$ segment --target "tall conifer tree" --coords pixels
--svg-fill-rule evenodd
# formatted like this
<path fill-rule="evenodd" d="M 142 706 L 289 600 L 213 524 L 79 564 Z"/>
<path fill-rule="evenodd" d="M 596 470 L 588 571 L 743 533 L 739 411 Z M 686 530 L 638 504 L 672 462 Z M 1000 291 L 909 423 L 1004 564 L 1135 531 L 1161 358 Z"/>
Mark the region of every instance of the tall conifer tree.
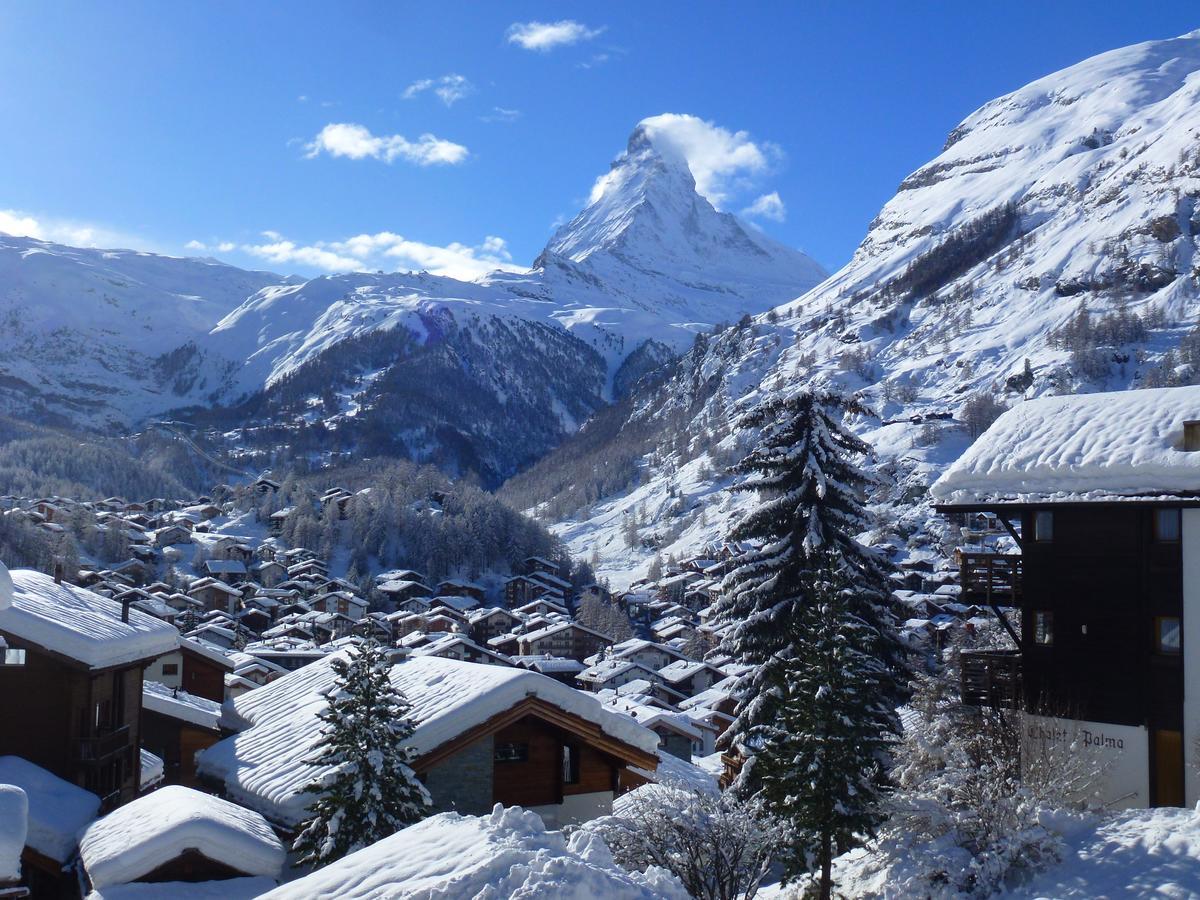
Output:
<path fill-rule="evenodd" d="M 408 701 L 389 679 L 390 663 L 383 649 L 374 641 L 365 641 L 347 655 L 331 662 L 338 682 L 328 695 L 328 707 L 318 715 L 326 727 L 310 765 L 331 768 L 329 774 L 313 782 L 305 790 L 316 798 L 311 806 L 312 817 L 297 835 L 293 848 L 302 854 L 300 863 L 326 864 L 386 837 L 425 816 L 431 798 L 410 767 L 413 755 L 406 743 L 415 730 Z"/>

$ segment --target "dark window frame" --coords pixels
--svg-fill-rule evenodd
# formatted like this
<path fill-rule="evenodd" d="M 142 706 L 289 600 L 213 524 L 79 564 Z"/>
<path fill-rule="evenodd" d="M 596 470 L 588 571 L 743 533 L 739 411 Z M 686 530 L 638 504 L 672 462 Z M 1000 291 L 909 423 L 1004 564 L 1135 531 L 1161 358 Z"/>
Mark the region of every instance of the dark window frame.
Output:
<path fill-rule="evenodd" d="M 562 776 L 564 785 L 579 785 L 581 776 L 580 756 L 581 756 L 579 745 L 568 743 L 562 746 L 561 756 Z"/>
<path fill-rule="evenodd" d="M 1178 616 L 1170 615 L 1166 616 L 1155 616 L 1153 638 L 1155 655 L 1170 657 L 1178 657 L 1182 655 L 1182 619 Z M 1164 648 L 1162 624 L 1166 622 L 1174 622 L 1176 626 L 1177 643 L 1174 648 Z"/>
<path fill-rule="evenodd" d="M 529 758 L 529 742 L 503 742 L 494 745 L 493 759 L 496 763 L 516 763 L 527 762 Z"/>

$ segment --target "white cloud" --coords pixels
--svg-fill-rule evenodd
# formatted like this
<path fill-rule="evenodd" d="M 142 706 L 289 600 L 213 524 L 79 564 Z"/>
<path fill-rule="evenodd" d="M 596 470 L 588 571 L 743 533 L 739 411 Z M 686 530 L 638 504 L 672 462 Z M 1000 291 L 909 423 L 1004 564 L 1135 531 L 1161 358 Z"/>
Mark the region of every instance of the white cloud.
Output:
<path fill-rule="evenodd" d="M 142 239 L 101 225 L 34 215 L 22 211 L 10 209 L 0 209 L 0 232 L 20 237 L 28 237 L 72 246 L 94 248 L 124 248 L 142 250 L 150 249 L 148 243 Z"/>
<path fill-rule="evenodd" d="M 763 218 L 782 223 L 786 218 L 786 207 L 777 190 L 769 193 L 761 195 L 748 206 L 741 211 L 742 215 L 750 217 Z"/>
<path fill-rule="evenodd" d="M 468 79 L 459 74 L 452 73 L 435 79 L 422 79 L 414 82 L 407 87 L 402 94 L 403 99 L 414 99 L 422 93 L 431 90 L 448 108 L 456 102 L 474 93 L 475 87 Z"/>
<path fill-rule="evenodd" d="M 668 113 L 644 119 L 640 124 L 660 153 L 677 153 L 685 159 L 696 182 L 697 190 L 719 208 L 734 194 L 745 191 L 757 179 L 769 174 L 774 164 L 782 159 L 783 153 L 778 146 L 768 142 L 754 142 L 746 131 L 733 132 L 710 121 L 706 121 L 692 115 Z"/>
<path fill-rule="evenodd" d="M 424 270 L 433 274 L 469 280 L 498 269 L 521 271 L 522 267 L 514 266 L 504 238 L 489 235 L 479 245 L 471 246 L 456 242 L 441 246 L 411 240 L 392 232 L 364 233 L 339 241 L 321 241 L 308 245 L 301 245 L 286 239 L 276 231 L 263 232 L 268 243 L 241 245 L 242 251 L 278 266 L 296 264 L 331 272 L 374 270 Z"/>
<path fill-rule="evenodd" d="M 198 252 L 211 252 L 230 253 L 236 249 L 236 244 L 229 241 L 220 241 L 210 244 L 194 239 L 187 242 L 184 246 L 185 249 Z"/>
<path fill-rule="evenodd" d="M 520 110 L 494 106 L 491 112 L 480 117 L 480 120 L 487 123 L 511 123 L 516 121 L 523 115 Z"/>
<path fill-rule="evenodd" d="M 465 146 L 424 133 L 415 141 L 410 141 L 401 135 L 374 135 L 363 125 L 352 123 L 332 123 L 325 126 L 305 148 L 307 158 L 313 158 L 324 152 L 335 157 L 344 157 L 355 160 L 369 158 L 391 163 L 398 159 L 421 166 L 452 165 L 464 162 L 470 153 Z"/>
<path fill-rule="evenodd" d="M 557 22 L 549 23 L 535 21 L 511 24 L 507 32 L 507 40 L 527 50 L 546 52 L 556 47 L 569 45 L 595 38 L 604 31 L 604 27 L 594 29 L 573 20 L 562 20 Z"/>

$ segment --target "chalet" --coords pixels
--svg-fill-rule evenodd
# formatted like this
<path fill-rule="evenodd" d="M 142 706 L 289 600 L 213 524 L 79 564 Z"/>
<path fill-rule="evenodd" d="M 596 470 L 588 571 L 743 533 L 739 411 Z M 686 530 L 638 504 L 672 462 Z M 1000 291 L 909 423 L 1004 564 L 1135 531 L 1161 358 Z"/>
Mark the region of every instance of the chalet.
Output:
<path fill-rule="evenodd" d="M 217 742 L 221 736 L 219 725 L 221 703 L 149 680 L 144 683 L 142 733 L 142 746 L 163 760 L 165 781 L 169 784 L 195 785 L 195 754 Z"/>
<path fill-rule="evenodd" d="M 0 673 L 0 722 L 20 723 L 20 727 L 0 727 L 0 755 L 16 755 L 96 794 L 107 807 L 132 799 L 138 791 L 143 668 L 156 658 L 176 648 L 179 634 L 173 626 L 79 587 L 56 583 L 48 576 L 24 569 L 9 573 L 0 566 L 0 640 L 5 645 Z"/>
<path fill-rule="evenodd" d="M 485 643 L 492 638 L 511 631 L 520 624 L 521 619 L 507 610 L 495 607 L 477 610 L 469 615 L 470 632 L 473 639 Z"/>
<path fill-rule="evenodd" d="M 574 622 L 562 622 L 519 636 L 518 643 L 519 654 L 525 656 L 543 654 L 568 657 L 581 660 L 598 652 L 603 648 L 611 645 L 613 641 L 608 635 Z"/>
<path fill-rule="evenodd" d="M 190 544 L 192 540 L 192 534 L 190 530 L 178 524 L 171 524 L 154 532 L 154 545 L 160 548 L 182 544 Z"/>
<path fill-rule="evenodd" d="M 551 560 L 542 557 L 532 556 L 525 559 L 523 565 L 525 575 L 532 575 L 536 573 L 544 573 L 558 577 L 563 574 L 559 564 Z"/>
<path fill-rule="evenodd" d="M 17 756 L 0 756 L 0 785 L 12 785 L 23 791 L 27 799 L 27 825 L 24 846 L 21 850 L 22 883 L 28 887 L 34 898 L 78 897 L 78 886 L 70 865 L 77 853 L 79 831 L 96 819 L 101 801 L 95 794 L 57 776 L 43 768 Z M 0 824 L 10 826 L 9 822 L 0 820 Z"/>
<path fill-rule="evenodd" d="M 569 686 L 575 686 L 577 676 L 586 668 L 584 664 L 576 660 L 562 657 L 556 657 L 544 655 L 510 657 L 514 664 L 551 678 Z"/>
<path fill-rule="evenodd" d="M 474 664 L 430 656 L 400 656 L 391 667 L 388 677 L 409 699 L 416 729 L 409 741 L 416 756 L 412 766 L 429 790 L 437 811 L 453 809 L 462 814 L 484 814 L 496 804 L 518 805 L 537 812 L 552 828 L 609 814 L 622 770 L 629 766 L 656 768 L 657 736 L 627 717 L 605 709 L 596 699 L 538 674 L 520 668 Z M 238 803 L 258 811 L 282 828 L 295 828 L 311 799 L 294 773 L 308 769 L 311 778 L 321 778 L 320 768 L 305 767 L 320 739 L 322 699 L 336 681 L 330 657 L 235 699 L 223 716 L 222 724 L 239 732 L 199 754 L 200 774 Z"/>
<path fill-rule="evenodd" d="M 229 879 L 257 878 L 257 890 L 268 890 L 276 884 L 285 862 L 285 849 L 263 816 L 216 797 L 179 786 L 168 786 L 138 799 L 90 824 L 80 836 L 79 847 L 83 875 L 95 896 L 121 893 L 126 885 L 151 889 L 153 884 L 191 882 L 218 882 Z M 217 896 L 216 885 L 205 884 L 205 895 Z M 244 895 L 247 885 L 244 880 L 236 893 Z M 163 889 L 162 896 L 169 896 L 176 892 Z"/>
<path fill-rule="evenodd" d="M 261 562 L 253 567 L 253 576 L 262 587 L 270 589 L 275 587 L 287 579 L 288 575 L 287 569 L 280 562 L 273 560 Z"/>
<path fill-rule="evenodd" d="M 294 512 L 295 507 L 287 507 L 271 514 L 268 519 L 268 527 L 271 534 L 277 536 L 282 534 L 288 517 Z"/>
<path fill-rule="evenodd" d="M 553 613 L 563 616 L 568 616 L 568 611 L 565 606 L 560 603 L 554 602 L 543 597 L 519 607 L 512 609 L 515 613 L 526 616 L 539 615 L 545 615 Z"/>
<path fill-rule="evenodd" d="M 546 586 L 526 575 L 517 575 L 505 580 L 504 585 L 504 594 L 505 602 L 509 608 L 516 608 L 537 599 L 546 592 Z"/>
<path fill-rule="evenodd" d="M 511 666 L 512 662 L 510 658 L 481 646 L 472 641 L 464 635 L 453 633 L 438 635 L 429 635 L 430 640 L 414 652 L 418 655 L 426 655 L 481 664 Z"/>
<path fill-rule="evenodd" d="M 377 583 L 376 590 L 386 598 L 397 603 L 402 603 L 411 599 L 429 596 L 432 592 L 425 584 L 418 580 L 400 579 L 391 579 Z"/>
<path fill-rule="evenodd" d="M 471 596 L 449 595 L 440 595 L 428 599 L 430 610 L 439 609 L 449 609 L 461 614 L 468 614 L 479 607 L 481 601 Z"/>
<path fill-rule="evenodd" d="M 277 493 L 282 488 L 280 484 L 264 476 L 260 476 L 253 484 L 252 486 L 256 493 L 265 495 Z"/>
<path fill-rule="evenodd" d="M 240 592 L 222 581 L 211 577 L 206 577 L 194 581 L 187 590 L 187 595 L 202 602 L 206 611 L 221 610 L 232 614 L 237 610 L 243 597 Z"/>
<path fill-rule="evenodd" d="M 691 660 L 677 660 L 659 669 L 656 674 L 667 684 L 689 697 L 693 696 L 708 689 L 725 678 L 724 672 L 706 662 Z"/>
<path fill-rule="evenodd" d="M 961 552 L 962 603 L 989 606 L 1006 626 L 1010 614 L 1020 620 L 1020 629 L 1009 627 L 1012 644 L 1008 650 L 962 653 L 962 689 L 965 702 L 1015 707 L 1023 713 L 1023 753 L 1034 753 L 1054 744 L 1064 753 L 1085 753 L 1104 764 L 1102 798 L 1117 806 L 1195 806 L 1200 797 L 1200 771 L 1195 754 L 1200 733 L 1200 386 L 1048 398 L 1021 403 L 1001 416 L 931 488 L 938 512 L 951 516 L 991 514 L 1019 547 L 1019 554 Z"/>
<path fill-rule="evenodd" d="M 673 662 L 688 659 L 684 654 L 666 645 L 638 638 L 632 638 L 613 645 L 609 652 L 610 658 L 631 660 L 651 670 L 656 671 Z M 599 661 L 599 657 L 590 657 L 584 661 L 592 665 Z"/>
<path fill-rule="evenodd" d="M 335 511 L 338 518 L 343 520 L 347 517 L 350 503 L 355 496 L 341 488 L 332 488 L 320 497 L 320 502 L 323 510 L 327 512 L 331 510 Z"/>
<path fill-rule="evenodd" d="M 603 659 L 578 674 L 577 680 L 585 689 L 595 692 L 605 689 L 615 689 L 637 680 L 659 682 L 663 680 L 654 671 L 632 660 L 618 659 Z"/>
<path fill-rule="evenodd" d="M 452 596 L 469 597 L 480 603 L 485 599 L 486 593 L 483 587 L 473 582 L 451 579 L 437 583 L 437 594 L 441 596 Z"/>
<path fill-rule="evenodd" d="M 366 600 L 348 591 L 335 591 L 317 595 L 309 602 L 313 609 L 349 617 L 352 621 L 356 621 L 366 614 L 368 604 Z"/>

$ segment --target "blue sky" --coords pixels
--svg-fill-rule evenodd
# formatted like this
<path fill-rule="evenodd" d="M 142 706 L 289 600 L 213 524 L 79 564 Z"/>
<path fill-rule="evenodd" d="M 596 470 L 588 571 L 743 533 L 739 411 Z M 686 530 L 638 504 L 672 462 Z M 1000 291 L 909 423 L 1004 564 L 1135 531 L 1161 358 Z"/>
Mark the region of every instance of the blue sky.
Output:
<path fill-rule="evenodd" d="M 639 120 L 664 113 L 696 116 L 692 138 L 709 171 L 708 190 L 735 213 L 758 204 L 753 219 L 771 236 L 808 251 L 831 270 L 844 263 L 902 177 L 937 153 L 950 129 L 986 100 L 1100 51 L 1200 28 L 1193 3 L 686 3 L 210 3 L 6 3 L 0 16 L 0 229 L 74 243 L 135 246 L 175 254 L 213 255 L 239 265 L 307 274 L 348 267 L 422 268 L 469 276 L 497 260 L 528 265 L 558 222 L 573 215 Z"/>

